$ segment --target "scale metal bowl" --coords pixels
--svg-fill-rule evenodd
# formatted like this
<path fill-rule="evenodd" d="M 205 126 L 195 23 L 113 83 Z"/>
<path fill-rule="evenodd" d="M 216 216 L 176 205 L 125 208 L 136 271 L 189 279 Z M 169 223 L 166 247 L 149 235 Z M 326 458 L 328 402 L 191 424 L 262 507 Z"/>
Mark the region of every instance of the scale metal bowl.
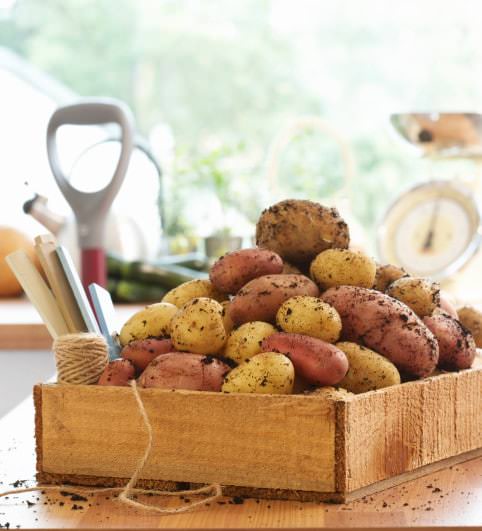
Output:
<path fill-rule="evenodd" d="M 482 159 L 482 114 L 467 112 L 416 112 L 412 113 L 395 113 L 390 116 L 391 124 L 401 137 L 417 150 L 422 156 L 442 158 L 463 158 Z"/>

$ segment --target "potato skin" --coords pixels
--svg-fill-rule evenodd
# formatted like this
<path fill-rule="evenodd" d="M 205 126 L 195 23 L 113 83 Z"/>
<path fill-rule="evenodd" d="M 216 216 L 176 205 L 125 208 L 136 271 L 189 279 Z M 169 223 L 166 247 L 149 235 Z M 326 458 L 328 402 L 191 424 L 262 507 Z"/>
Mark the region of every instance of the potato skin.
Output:
<path fill-rule="evenodd" d="M 234 294 L 238 292 L 240 288 L 250 281 L 261 276 L 273 274 L 280 274 L 283 270 L 283 262 L 279 255 L 267 249 L 243 249 L 227 253 L 215 262 L 210 271 L 210 280 L 213 286 L 222 293 Z"/>
<path fill-rule="evenodd" d="M 400 278 L 408 276 L 408 273 L 402 268 L 398 266 L 391 264 L 384 264 L 386 265 L 377 264 L 375 279 L 373 289 L 383 292 L 386 290 L 391 283 Z"/>
<path fill-rule="evenodd" d="M 111 386 L 129 386 L 129 381 L 135 378 L 135 368 L 131 361 L 126 359 L 116 359 L 108 364 L 99 378 L 98 385 Z"/>
<path fill-rule="evenodd" d="M 458 321 L 446 314 L 439 313 L 431 316 L 426 316 L 423 320 L 426 325 L 431 331 L 437 339 L 439 347 L 439 358 L 438 367 L 445 370 L 457 370 L 470 368 L 474 360 L 476 352 L 476 346 L 473 338 L 469 331 Z"/>
<path fill-rule="evenodd" d="M 204 297 L 199 297 L 189 301 L 176 313 L 171 322 L 171 338 L 174 346 L 177 350 L 190 352 L 200 354 L 214 354 L 220 351 L 224 346 L 226 339 L 226 334 L 223 321 L 223 309 L 220 303 L 212 299 Z"/>
<path fill-rule="evenodd" d="M 270 394 L 291 394 L 293 389 L 294 379 L 294 368 L 292 362 L 284 355 L 274 352 L 267 352 L 256 355 L 245 361 L 232 370 L 226 377 L 221 391 L 228 393 L 247 393 Z"/>
<path fill-rule="evenodd" d="M 231 332 L 228 337 L 224 348 L 223 355 L 228 358 L 240 363 L 258 354 L 262 351 L 261 347 L 262 341 L 278 331 L 272 325 L 264 322 L 257 321 L 245 323 Z"/>
<path fill-rule="evenodd" d="M 290 199 L 282 201 L 263 211 L 256 225 L 256 244 L 260 247 L 272 250 L 280 255 L 282 259 L 297 265 L 309 262 L 322 251 L 329 248 L 347 248 L 349 244 L 349 232 L 348 227 L 335 208 L 329 208 L 307 200 Z"/>
<path fill-rule="evenodd" d="M 459 317 L 456 309 L 451 297 L 447 294 L 440 290 L 440 299 L 439 306 L 440 304 L 440 309 L 448 314 L 453 318 L 459 320 Z"/>
<path fill-rule="evenodd" d="M 131 341 L 145 339 L 151 337 L 168 337 L 170 334 L 170 323 L 172 318 L 177 311 L 176 306 L 165 302 L 161 302 L 150 305 L 131 316 L 121 329 L 119 336 L 120 343 L 123 347 Z"/>
<path fill-rule="evenodd" d="M 472 334 L 474 338 L 477 348 L 482 348 L 482 312 L 473 307 L 467 306 L 458 309 L 458 314 L 459 320 L 465 328 L 467 328 Z"/>
<path fill-rule="evenodd" d="M 349 364 L 349 368 L 347 373 L 339 385 L 350 392 L 358 394 L 399 384 L 401 383 L 400 375 L 396 367 L 389 360 L 375 352 L 367 348 L 352 342 L 339 342 L 335 346 L 344 352 L 348 359 Z"/>
<path fill-rule="evenodd" d="M 348 370 L 348 361 L 346 355 L 339 349 L 333 345 L 325 342 L 319 339 L 299 334 L 283 333 L 278 333 L 272 335 L 262 342 L 263 351 L 278 352 L 286 355 L 293 362 L 296 372 L 312 384 L 321 386 L 328 385 L 334 385 L 340 382 L 344 377 Z"/>
<path fill-rule="evenodd" d="M 220 303 L 223 309 L 222 315 L 224 327 L 227 335 L 233 330 L 234 326 L 234 324 L 229 314 L 229 309 L 230 301 L 224 301 Z"/>
<path fill-rule="evenodd" d="M 160 339 L 151 338 L 151 339 L 138 340 L 132 341 L 123 348 L 121 352 L 122 358 L 129 360 L 132 362 L 137 370 L 143 371 L 153 359 L 160 355 L 175 351 L 172 341 L 168 338 Z"/>
<path fill-rule="evenodd" d="M 227 295 L 218 291 L 209 280 L 196 280 L 196 279 L 184 283 L 171 290 L 163 297 L 162 301 L 170 303 L 180 308 L 189 301 L 195 298 L 204 297 L 213 299 L 219 302 L 221 302 L 228 299 Z"/>
<path fill-rule="evenodd" d="M 338 339 L 340 335 L 342 326 L 340 317 L 337 311 L 329 305 L 316 297 L 300 296 L 295 296 L 285 301 L 278 310 L 276 317 L 276 324 L 285 332 L 302 334 L 317 338 L 330 343 L 335 343 Z"/>
<path fill-rule="evenodd" d="M 310 275 L 322 290 L 335 286 L 342 285 L 354 285 L 369 288 L 373 286 L 375 280 L 376 270 L 376 262 L 370 257 L 363 252 L 349 249 L 329 249 L 317 255 L 311 264 L 310 269 Z"/>
<path fill-rule="evenodd" d="M 276 313 L 283 302 L 293 296 L 300 295 L 318 296 L 319 292 L 318 288 L 315 283 L 308 278 L 302 275 L 268 275 L 260 277 L 251 281 L 242 288 L 231 301 L 229 308 L 229 314 L 235 325 L 240 325 L 246 322 L 253 321 L 260 321 L 274 323 L 276 318 Z"/>
<path fill-rule="evenodd" d="M 430 331 L 409 307 L 401 302 L 375 290 L 352 286 L 341 286 L 328 289 L 320 298 L 336 308 L 342 320 L 342 340 L 355 342 L 364 345 L 389 359 L 398 369 L 416 377 L 424 377 L 430 375 L 437 365 L 439 354 L 437 341 Z"/>
<path fill-rule="evenodd" d="M 386 294 L 402 302 L 411 308 L 419 317 L 423 317 L 432 313 L 440 304 L 440 288 L 439 284 L 425 278 L 407 277 L 403 277 L 390 284 L 386 290 Z"/>
<path fill-rule="evenodd" d="M 178 389 L 220 392 L 225 376 L 231 369 L 221 361 L 213 357 L 190 353 L 169 353 L 158 356 L 150 363 L 139 378 L 138 382 L 140 386 L 148 388 L 153 387 L 167 389 Z"/>

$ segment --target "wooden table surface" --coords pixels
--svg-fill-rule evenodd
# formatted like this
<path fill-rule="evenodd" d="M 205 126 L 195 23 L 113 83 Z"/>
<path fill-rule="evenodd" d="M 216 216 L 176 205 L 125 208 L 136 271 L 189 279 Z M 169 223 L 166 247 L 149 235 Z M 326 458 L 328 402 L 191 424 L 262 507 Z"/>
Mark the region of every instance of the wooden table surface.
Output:
<path fill-rule="evenodd" d="M 230 497 L 190 513 L 173 516 L 161 516 L 154 513 L 141 512 L 123 505 L 114 497 L 99 494 L 86 496 L 88 501 L 77 501 L 58 493 L 29 493 L 0 498 L 0 526 L 14 528 L 95 528 L 99 527 L 118 528 L 180 528 L 203 529 L 252 528 L 327 528 L 374 527 L 393 528 L 427 526 L 443 527 L 482 526 L 482 457 L 424 477 L 346 505 L 255 500 L 246 500 L 236 505 Z M 33 406 L 30 397 L 0 419 L 0 491 L 11 489 L 14 484 L 34 486 L 35 461 L 33 433 Z M 146 497 L 148 503 L 167 503 L 167 499 L 156 497 Z M 168 504 L 185 503 L 181 500 L 169 499 Z"/>

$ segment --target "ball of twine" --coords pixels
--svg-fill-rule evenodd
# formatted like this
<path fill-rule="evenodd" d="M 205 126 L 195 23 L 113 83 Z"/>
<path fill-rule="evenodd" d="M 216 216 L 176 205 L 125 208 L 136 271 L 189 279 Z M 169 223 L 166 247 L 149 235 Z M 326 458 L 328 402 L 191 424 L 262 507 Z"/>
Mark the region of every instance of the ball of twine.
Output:
<path fill-rule="evenodd" d="M 55 339 L 53 346 L 55 356 L 58 375 L 57 380 L 59 384 L 96 384 L 99 378 L 109 361 L 108 348 L 107 342 L 103 337 L 93 333 L 65 334 Z"/>

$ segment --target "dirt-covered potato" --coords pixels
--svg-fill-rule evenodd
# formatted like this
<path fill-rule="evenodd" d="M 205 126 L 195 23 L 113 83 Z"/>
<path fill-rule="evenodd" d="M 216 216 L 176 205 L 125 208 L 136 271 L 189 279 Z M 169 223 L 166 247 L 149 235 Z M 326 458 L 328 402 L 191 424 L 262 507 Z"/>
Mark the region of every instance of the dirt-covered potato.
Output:
<path fill-rule="evenodd" d="M 427 316 L 423 319 L 425 325 L 429 328 L 436 338 L 439 346 L 439 358 L 438 367 L 447 370 L 457 370 L 470 368 L 474 360 L 476 353 L 476 347 L 474 339 L 470 333 L 460 322 L 446 314 L 439 313 Z"/>
<path fill-rule="evenodd" d="M 225 363 L 213 357 L 190 353 L 169 353 L 158 356 L 150 363 L 139 378 L 138 382 L 141 387 L 148 388 L 153 387 L 167 389 L 178 389 L 219 392 L 223 384 L 224 378 L 230 369 Z"/>
<path fill-rule="evenodd" d="M 352 286 L 340 286 L 329 289 L 321 295 L 321 299 L 336 308 L 342 320 L 342 340 L 360 343 L 389 359 L 399 370 L 416 377 L 425 377 L 431 374 L 437 364 L 439 355 L 438 344 L 434 336 L 430 331 L 410 308 L 401 302 L 375 290 Z"/>
<path fill-rule="evenodd" d="M 179 308 L 192 299 L 202 297 L 213 299 L 220 302 L 228 299 L 227 295 L 218 291 L 209 280 L 192 280 L 182 284 L 171 290 L 163 297 L 162 301 L 170 303 Z"/>
<path fill-rule="evenodd" d="M 242 249 L 228 253 L 217 260 L 212 267 L 210 271 L 210 279 L 213 286 L 222 293 L 235 294 L 243 286 L 248 282 L 261 276 L 273 274 L 280 274 L 283 270 L 283 262 L 279 255 L 267 249 Z"/>
<path fill-rule="evenodd" d="M 342 400 L 354 395 L 355 394 L 341 387 L 336 388 L 332 386 L 325 386 L 323 387 L 319 387 L 306 392 L 305 394 L 318 396 L 324 398 L 328 400 Z"/>
<path fill-rule="evenodd" d="M 340 387 L 357 394 L 390 386 L 400 384 L 401 380 L 399 372 L 393 363 L 383 356 L 367 348 L 352 342 L 339 342 L 335 346 L 344 352 L 348 359 L 349 367 L 348 371 L 343 380 L 339 383 Z"/>
<path fill-rule="evenodd" d="M 283 302 L 291 297 L 298 295 L 318 296 L 319 292 L 318 288 L 315 283 L 308 278 L 302 275 L 281 275 L 267 275 L 253 280 L 241 288 L 229 305 L 229 314 L 233 322 L 237 325 L 252 321 L 260 321 L 274 323 L 276 318 L 276 313 Z"/>
<path fill-rule="evenodd" d="M 260 247 L 272 250 L 281 256 L 285 260 L 296 265 L 309 262 L 322 251 L 329 248 L 347 248 L 349 244 L 349 234 L 348 227 L 335 208 L 328 208 L 312 201 L 291 199 L 282 201 L 263 211 L 257 223 L 256 230 L 256 244 Z"/>
<path fill-rule="evenodd" d="M 133 363 L 137 370 L 143 371 L 153 359 L 162 354 L 173 352 L 176 350 L 173 345 L 171 339 L 165 338 L 163 339 L 152 338 L 148 339 L 131 341 L 130 343 L 123 347 L 121 354 L 122 358 L 129 360 Z"/>
<path fill-rule="evenodd" d="M 283 267 L 282 274 L 303 274 L 301 270 L 299 268 L 292 264 L 288 262 L 284 261 L 283 263 Z"/>
<path fill-rule="evenodd" d="M 263 351 L 268 352 L 279 352 L 286 355 L 293 363 L 297 374 L 303 377 L 310 383 L 318 386 L 338 384 L 344 377 L 348 369 L 348 362 L 344 353 L 333 345 L 325 342 L 319 339 L 299 334 L 283 333 L 276 333 L 264 340 L 262 346 Z"/>
<path fill-rule="evenodd" d="M 219 304 L 221 304 L 223 309 L 223 314 L 222 314 L 224 326 L 227 335 L 228 334 L 232 331 L 233 327 L 234 329 L 234 324 L 229 314 L 229 309 L 230 301 L 223 301 Z"/>
<path fill-rule="evenodd" d="M 373 288 L 379 291 L 384 292 L 391 283 L 400 278 L 408 276 L 408 273 L 402 268 L 398 266 L 390 264 L 380 265 L 382 264 L 377 264 L 375 279 L 374 283 Z"/>
<path fill-rule="evenodd" d="M 316 297 L 302 296 L 297 296 L 289 299 L 282 304 L 276 315 L 276 320 L 277 324 L 284 332 L 302 334 L 317 338 L 330 343 L 336 342 L 339 338 L 342 326 L 340 316 L 336 310 Z"/>
<path fill-rule="evenodd" d="M 465 328 L 469 330 L 473 336 L 477 347 L 482 349 L 482 312 L 473 307 L 465 306 L 457 310 L 459 320 Z"/>
<path fill-rule="evenodd" d="M 128 386 L 130 380 L 134 379 L 135 375 L 135 369 L 133 364 L 128 359 L 117 359 L 110 362 L 105 368 L 98 381 L 98 385 L 111 386 Z"/>
<path fill-rule="evenodd" d="M 291 394 L 293 389 L 294 377 L 294 368 L 292 362 L 284 355 L 274 352 L 266 352 L 257 355 L 245 361 L 230 371 L 226 377 L 221 391 L 228 393 L 247 393 L 270 394 Z"/>
<path fill-rule="evenodd" d="M 420 318 L 431 314 L 440 303 L 440 288 L 439 284 L 428 279 L 415 277 L 403 277 L 390 284 L 387 289 L 386 294 L 402 302 L 412 309 Z"/>
<path fill-rule="evenodd" d="M 171 322 L 171 337 L 173 344 L 177 350 L 201 354 L 214 354 L 220 351 L 224 346 L 226 339 L 226 334 L 223 321 L 223 309 L 220 303 L 212 299 L 203 297 L 193 299 L 188 302 L 176 313 Z"/>
<path fill-rule="evenodd" d="M 228 358 L 240 363 L 260 353 L 262 350 L 261 346 L 264 339 L 278 331 L 270 324 L 263 322 L 255 321 L 246 323 L 231 332 L 228 337 L 224 348 L 223 355 Z"/>
<path fill-rule="evenodd" d="M 310 275 L 322 290 L 341 285 L 351 285 L 369 288 L 373 286 L 376 272 L 376 262 L 370 257 L 363 252 L 349 249 L 329 249 L 318 254 L 311 264 L 310 269 Z"/>
<path fill-rule="evenodd" d="M 123 347 L 131 341 L 144 339 L 152 337 L 168 337 L 170 334 L 170 323 L 172 318 L 177 311 L 177 306 L 166 302 L 162 302 L 150 305 L 134 314 L 122 327 L 119 336 L 120 343 Z"/>

